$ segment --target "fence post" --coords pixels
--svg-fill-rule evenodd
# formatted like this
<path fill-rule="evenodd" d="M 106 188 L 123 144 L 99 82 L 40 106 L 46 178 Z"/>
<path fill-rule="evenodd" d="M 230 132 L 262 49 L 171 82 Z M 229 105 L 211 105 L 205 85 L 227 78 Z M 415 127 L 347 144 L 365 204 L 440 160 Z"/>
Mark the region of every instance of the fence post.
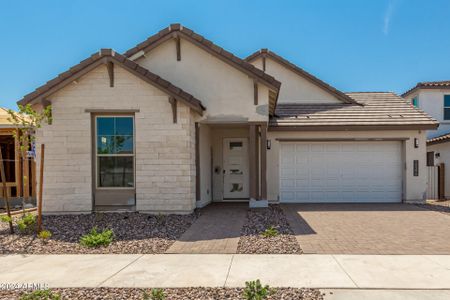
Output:
<path fill-rule="evenodd" d="M 3 189 L 3 193 L 8 217 L 9 217 L 9 221 L 10 233 L 13 234 L 14 232 L 13 224 L 12 223 L 10 207 L 9 202 L 7 189 L 6 182 L 6 178 L 4 168 L 4 163 L 1 150 L 0 148 L 0 162 L 1 160 L 0 168 L 0 172 Z"/>
<path fill-rule="evenodd" d="M 39 186 L 39 190 L 38 209 L 38 234 L 42 229 L 42 215 L 43 189 L 43 183 L 44 163 L 44 159 L 45 145 L 41 143 L 40 163 L 40 169 Z"/>
<path fill-rule="evenodd" d="M 439 168 L 439 194 L 438 196 L 440 200 L 444 200 L 445 198 L 445 165 L 444 163 L 440 163 Z"/>

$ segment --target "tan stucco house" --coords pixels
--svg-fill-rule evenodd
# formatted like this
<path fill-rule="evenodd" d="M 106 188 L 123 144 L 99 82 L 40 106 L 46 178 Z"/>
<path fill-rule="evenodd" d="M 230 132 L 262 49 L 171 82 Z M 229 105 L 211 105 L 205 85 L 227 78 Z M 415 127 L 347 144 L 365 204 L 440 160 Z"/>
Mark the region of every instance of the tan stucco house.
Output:
<path fill-rule="evenodd" d="M 264 206 L 271 202 L 417 202 L 424 201 L 426 186 L 425 161 L 426 130 L 437 128 L 438 122 L 393 93 L 343 93 L 270 51 L 261 50 L 244 59 L 239 58 L 185 27 L 175 23 L 123 54 L 107 49 L 101 50 L 23 98 L 19 104 L 31 104 L 38 108 L 52 104 L 53 124 L 43 126 L 37 135 L 37 143 L 45 143 L 46 151 L 44 174 L 44 211 L 50 213 L 89 212 L 93 210 L 111 210 L 120 209 L 159 213 L 188 213 L 213 201 L 250 201 L 251 207 Z"/>

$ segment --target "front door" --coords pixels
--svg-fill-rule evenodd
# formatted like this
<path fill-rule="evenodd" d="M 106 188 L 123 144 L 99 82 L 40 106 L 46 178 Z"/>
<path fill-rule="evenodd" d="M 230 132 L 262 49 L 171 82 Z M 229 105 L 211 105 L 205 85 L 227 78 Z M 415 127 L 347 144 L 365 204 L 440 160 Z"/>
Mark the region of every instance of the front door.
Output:
<path fill-rule="evenodd" d="M 223 141 L 223 170 L 224 200 L 231 199 L 249 199 L 249 181 L 248 150 L 248 138 L 225 138 Z"/>

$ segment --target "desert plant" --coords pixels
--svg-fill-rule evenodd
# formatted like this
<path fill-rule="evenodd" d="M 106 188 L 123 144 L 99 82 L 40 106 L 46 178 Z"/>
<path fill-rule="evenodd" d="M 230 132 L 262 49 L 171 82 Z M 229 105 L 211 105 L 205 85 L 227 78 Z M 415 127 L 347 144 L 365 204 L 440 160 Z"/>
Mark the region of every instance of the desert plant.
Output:
<path fill-rule="evenodd" d="M 270 237 L 274 237 L 278 235 L 279 233 L 277 229 L 273 226 L 269 226 L 265 231 L 263 231 L 261 235 L 266 238 Z"/>
<path fill-rule="evenodd" d="M 82 246 L 89 247 L 93 248 L 91 247 L 107 246 L 113 241 L 114 235 L 113 231 L 109 229 L 106 229 L 101 232 L 97 231 L 97 227 L 93 227 L 89 233 L 85 235 L 83 235 L 80 239 L 80 243 Z"/>
<path fill-rule="evenodd" d="M 12 217 L 6 216 L 8 215 L 4 215 L 0 217 L 0 221 L 6 223 L 12 222 Z"/>
<path fill-rule="evenodd" d="M 48 240 L 52 235 L 52 233 L 50 231 L 46 230 L 41 230 L 43 231 L 39 232 L 38 237 L 39 238 L 41 239 L 43 243 L 46 243 Z"/>
<path fill-rule="evenodd" d="M 262 286 L 262 285 L 259 279 L 255 280 L 257 281 L 251 281 L 245 282 L 245 287 L 243 293 L 244 298 L 247 300 L 260 300 L 267 299 L 271 291 L 269 286 L 268 285 Z"/>
<path fill-rule="evenodd" d="M 36 223 L 36 216 L 32 214 L 28 213 L 17 220 L 17 224 L 19 231 L 23 233 L 28 233 L 35 229 L 34 228 Z"/>
<path fill-rule="evenodd" d="M 60 300 L 61 298 L 60 294 L 56 293 L 53 292 L 47 289 L 45 290 L 38 290 L 26 293 L 20 296 L 19 300 Z"/>
<path fill-rule="evenodd" d="M 154 300 L 165 300 L 166 298 L 166 296 L 163 289 L 155 288 L 151 290 L 151 299 Z"/>

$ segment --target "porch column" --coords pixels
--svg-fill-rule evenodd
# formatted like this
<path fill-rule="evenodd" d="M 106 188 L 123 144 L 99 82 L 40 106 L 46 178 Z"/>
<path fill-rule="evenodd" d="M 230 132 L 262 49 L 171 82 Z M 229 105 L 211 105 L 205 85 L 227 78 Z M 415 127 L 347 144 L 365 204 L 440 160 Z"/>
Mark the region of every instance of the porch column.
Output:
<path fill-rule="evenodd" d="M 267 200 L 267 146 L 267 126 L 268 125 L 264 124 L 260 126 L 261 133 L 260 146 L 260 154 L 261 182 L 261 195 L 260 199 L 263 200 Z"/>
<path fill-rule="evenodd" d="M 195 124 L 195 161 L 196 177 L 195 181 L 196 185 L 195 192 L 196 197 L 196 201 L 200 201 L 200 151 L 200 144 L 199 146 L 200 139 L 199 124 L 197 121 Z"/>
<path fill-rule="evenodd" d="M 249 129 L 249 181 L 250 201 L 252 200 L 256 200 L 258 196 L 257 187 L 257 175 L 256 177 L 257 171 L 257 156 L 256 149 L 257 151 L 256 142 L 257 141 L 256 132 L 257 126 L 254 124 L 250 124 Z"/>

